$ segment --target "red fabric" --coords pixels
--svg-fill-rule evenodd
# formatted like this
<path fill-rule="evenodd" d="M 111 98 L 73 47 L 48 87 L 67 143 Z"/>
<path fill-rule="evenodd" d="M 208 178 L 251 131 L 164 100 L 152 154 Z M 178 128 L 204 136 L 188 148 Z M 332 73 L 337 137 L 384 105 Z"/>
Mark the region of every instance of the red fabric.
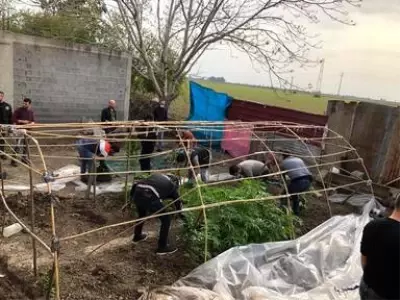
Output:
<path fill-rule="evenodd" d="M 223 139 L 221 143 L 221 147 L 226 151 L 233 157 L 236 157 L 248 155 L 250 151 L 250 145 L 253 126 L 247 125 L 244 127 L 240 127 L 232 125 L 225 125 Z"/>

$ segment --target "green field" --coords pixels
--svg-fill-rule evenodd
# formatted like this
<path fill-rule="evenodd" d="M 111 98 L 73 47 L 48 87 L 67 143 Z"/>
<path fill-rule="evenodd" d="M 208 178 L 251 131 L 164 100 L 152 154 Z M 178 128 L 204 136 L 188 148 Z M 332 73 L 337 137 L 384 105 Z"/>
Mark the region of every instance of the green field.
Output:
<path fill-rule="evenodd" d="M 274 91 L 273 89 L 265 87 L 259 87 L 239 84 L 227 83 L 221 83 L 204 80 L 196 80 L 196 82 L 206 87 L 208 87 L 218 92 L 226 93 L 236 99 L 252 101 L 262 103 L 273 106 L 281 107 L 300 111 L 322 115 L 325 113 L 327 107 L 328 97 L 324 96 L 319 97 L 315 97 L 311 94 L 302 92 L 285 92 L 281 90 Z M 182 88 L 181 96 L 171 105 L 171 111 L 175 118 L 180 119 L 184 118 L 188 115 L 189 109 L 189 90 L 188 85 Z"/>
<path fill-rule="evenodd" d="M 265 87 L 260 87 L 237 84 L 212 82 L 212 81 L 199 80 L 198 83 L 204 86 L 211 88 L 216 91 L 227 93 L 236 99 L 253 101 L 266 104 L 268 105 L 281 107 L 311 113 L 323 115 L 326 111 L 328 98 L 323 96 L 319 97 L 314 97 L 312 94 L 300 92 L 292 93 L 294 92 L 284 92 L 281 90 L 274 91 L 273 89 Z"/>

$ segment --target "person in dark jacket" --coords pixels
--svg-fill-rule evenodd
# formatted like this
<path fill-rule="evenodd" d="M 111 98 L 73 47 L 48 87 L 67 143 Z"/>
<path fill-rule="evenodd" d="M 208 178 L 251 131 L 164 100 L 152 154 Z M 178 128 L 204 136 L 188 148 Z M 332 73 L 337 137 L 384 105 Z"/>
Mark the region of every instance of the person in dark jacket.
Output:
<path fill-rule="evenodd" d="M 164 122 L 168 121 L 168 114 L 167 110 L 165 106 L 165 101 L 160 101 L 153 113 L 154 117 L 154 121 L 159 122 Z M 160 127 L 158 130 L 157 128 L 157 151 L 161 151 L 163 150 L 163 146 L 164 132 Z"/>
<path fill-rule="evenodd" d="M 108 105 L 107 107 L 102 110 L 101 115 L 101 122 L 114 122 L 117 120 L 117 116 L 115 108 L 116 108 L 116 101 L 114 100 L 109 100 Z M 108 127 L 104 128 L 105 133 L 107 134 L 115 130 L 115 127 Z"/>
<path fill-rule="evenodd" d="M 0 124 L 4 125 L 8 125 L 13 123 L 12 120 L 12 109 L 11 105 L 6 102 L 5 99 L 4 95 L 5 95 L 3 91 L 0 91 Z M 0 141 L 0 151 L 4 152 L 5 148 L 5 142 L 4 137 L 8 134 L 5 130 L 1 132 Z M 6 159 L 6 155 L 2 154 L 0 156 L 1 159 Z"/>
<path fill-rule="evenodd" d="M 18 125 L 31 125 L 35 123 L 34 113 L 32 109 L 32 101 L 28 98 L 23 98 L 23 105 L 14 111 L 12 119 L 13 119 L 13 124 Z M 21 153 L 21 161 L 26 164 L 28 164 L 27 155 L 27 150 L 25 146 L 23 137 L 19 137 L 21 138 L 17 138 L 16 144 L 17 144 L 14 148 L 15 153 Z M 14 160 L 12 160 L 11 163 L 12 166 L 17 166 L 17 162 Z"/>
<path fill-rule="evenodd" d="M 200 169 L 201 180 L 206 184 L 209 180 L 209 165 L 211 161 L 211 153 L 208 149 L 201 147 L 197 147 L 187 150 L 187 154 L 182 149 L 177 155 L 176 160 L 179 164 L 183 164 L 186 166 L 190 166 L 187 160 L 187 155 L 190 157 L 190 161 L 193 166 L 194 170 L 190 169 L 189 168 L 188 177 L 190 183 L 194 181 L 198 169 Z"/>
<path fill-rule="evenodd" d="M 138 127 L 135 129 L 139 132 L 138 136 L 141 141 L 141 157 L 139 160 L 140 166 L 142 171 L 146 171 L 151 170 L 151 157 L 148 156 L 153 153 L 155 148 L 155 142 L 157 137 L 156 135 L 155 128 L 146 126 L 147 127 Z M 149 122 L 153 121 L 152 115 L 151 117 L 150 115 L 145 118 L 145 121 Z"/>
<path fill-rule="evenodd" d="M 175 209 L 179 212 L 182 208 L 182 201 L 180 200 L 179 189 L 179 180 L 175 175 L 156 173 L 149 177 L 138 182 L 133 185 L 130 193 L 131 201 L 135 203 L 139 218 L 143 218 L 150 214 L 161 213 L 165 212 L 165 207 L 162 201 L 168 199 L 174 200 Z M 171 215 L 165 215 L 159 217 L 161 224 L 159 235 L 158 246 L 156 254 L 160 255 L 169 254 L 177 251 L 177 247 L 171 247 L 168 243 L 168 238 L 171 221 Z M 143 225 L 142 221 L 135 226 L 133 239 L 133 243 L 137 243 L 146 240 L 148 236 L 142 233 Z"/>

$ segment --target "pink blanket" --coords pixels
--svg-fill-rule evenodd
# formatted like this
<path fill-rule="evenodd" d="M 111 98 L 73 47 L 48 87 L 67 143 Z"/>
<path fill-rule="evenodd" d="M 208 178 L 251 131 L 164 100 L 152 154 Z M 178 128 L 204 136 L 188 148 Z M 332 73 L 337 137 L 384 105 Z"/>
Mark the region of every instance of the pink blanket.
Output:
<path fill-rule="evenodd" d="M 221 143 L 222 149 L 226 151 L 233 157 L 237 157 L 241 156 L 248 155 L 250 150 L 251 137 L 253 128 L 253 126 L 247 124 L 242 126 L 234 125 L 225 125 L 224 130 L 223 139 Z"/>

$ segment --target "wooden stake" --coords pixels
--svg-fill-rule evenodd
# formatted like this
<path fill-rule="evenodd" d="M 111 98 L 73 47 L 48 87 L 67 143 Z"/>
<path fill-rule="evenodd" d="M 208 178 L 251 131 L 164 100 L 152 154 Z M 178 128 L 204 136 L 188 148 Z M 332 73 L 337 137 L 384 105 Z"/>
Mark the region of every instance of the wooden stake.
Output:
<path fill-rule="evenodd" d="M 33 169 L 29 168 L 29 174 L 30 190 L 31 212 L 31 230 L 33 234 L 36 231 L 34 230 L 35 224 L 35 203 L 34 198 L 33 177 L 32 170 Z M 33 262 L 33 270 L 34 276 L 36 279 L 37 275 L 37 254 L 36 245 L 36 241 L 32 236 L 32 240 Z M 27 165 L 31 166 L 31 162 L 29 144 L 29 140 L 28 140 L 26 135 L 25 134 L 24 141 L 26 152 Z"/>
<path fill-rule="evenodd" d="M 130 167 L 130 163 L 131 145 L 131 141 L 130 141 L 133 129 L 133 127 L 132 127 L 129 134 L 128 141 L 127 154 L 126 167 L 126 171 L 129 171 Z M 128 205 L 128 184 L 128 173 L 126 173 L 125 176 L 125 203 L 124 207 L 127 207 Z"/>

